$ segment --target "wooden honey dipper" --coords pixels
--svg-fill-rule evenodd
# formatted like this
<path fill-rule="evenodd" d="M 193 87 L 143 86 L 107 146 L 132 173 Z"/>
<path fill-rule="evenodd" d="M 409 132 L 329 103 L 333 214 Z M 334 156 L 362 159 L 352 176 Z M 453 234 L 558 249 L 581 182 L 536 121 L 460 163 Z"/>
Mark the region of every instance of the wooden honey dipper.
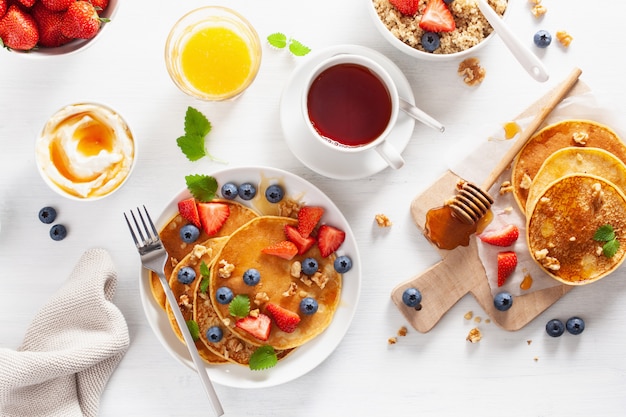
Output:
<path fill-rule="evenodd" d="M 488 176 L 480 187 L 465 181 L 460 184 L 457 194 L 444 204 L 449 206 L 460 220 L 467 224 L 477 223 L 489 210 L 494 201 L 487 191 L 491 188 L 502 173 L 510 164 L 518 153 L 552 111 L 565 97 L 577 82 L 582 72 L 579 68 L 575 68 L 568 76 L 553 92 L 539 113 L 537 113 L 530 123 Z"/>

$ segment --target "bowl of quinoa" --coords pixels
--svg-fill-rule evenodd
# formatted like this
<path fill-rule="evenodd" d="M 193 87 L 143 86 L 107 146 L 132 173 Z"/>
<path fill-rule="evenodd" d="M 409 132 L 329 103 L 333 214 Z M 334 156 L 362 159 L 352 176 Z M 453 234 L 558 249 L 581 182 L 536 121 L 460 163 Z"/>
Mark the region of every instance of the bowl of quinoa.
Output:
<path fill-rule="evenodd" d="M 445 4 L 454 20 L 454 30 L 437 32 L 435 35 L 438 46 L 431 51 L 421 43 L 426 30 L 420 28 L 420 22 L 429 0 L 419 0 L 419 5 L 415 14 L 404 14 L 389 0 L 365 0 L 369 5 L 369 10 L 375 25 L 383 36 L 395 47 L 408 55 L 425 60 L 450 60 L 462 58 L 474 53 L 484 46 L 490 38 L 494 36 L 494 30 L 480 11 L 476 0 L 454 0 Z M 508 0 L 487 0 L 490 6 L 501 16 L 506 16 Z"/>

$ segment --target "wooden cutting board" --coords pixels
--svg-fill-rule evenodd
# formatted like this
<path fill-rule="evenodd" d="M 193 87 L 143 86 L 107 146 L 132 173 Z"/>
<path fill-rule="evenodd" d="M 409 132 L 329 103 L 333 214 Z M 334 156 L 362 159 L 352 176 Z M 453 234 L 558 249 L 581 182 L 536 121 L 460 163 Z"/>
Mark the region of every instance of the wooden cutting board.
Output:
<path fill-rule="evenodd" d="M 430 331 L 444 315 L 448 311 L 462 298 L 469 293 L 474 296 L 481 307 L 494 323 L 507 330 L 514 331 L 522 328 L 573 288 L 572 286 L 562 285 L 534 291 L 515 297 L 512 307 L 506 312 L 498 311 L 494 306 L 492 293 L 485 270 L 478 254 L 476 239 L 471 239 L 468 247 L 458 247 L 453 250 L 441 250 L 437 248 L 442 260 L 427 270 L 398 285 L 392 290 L 391 297 L 396 306 L 414 328 L 423 333 Z M 444 175 L 412 201 L 410 212 L 417 227 L 423 232 L 425 224 L 426 214 L 430 209 L 441 206 L 443 202 L 455 194 L 456 185 L 460 178 L 449 170 Z M 408 307 L 402 302 L 402 294 L 408 287 L 414 287 L 420 290 L 423 298 L 419 310 Z M 520 120 L 532 116 L 539 111 L 553 92 L 549 92 L 513 120 Z M 581 94 L 590 90 L 579 80 L 567 96 Z"/>

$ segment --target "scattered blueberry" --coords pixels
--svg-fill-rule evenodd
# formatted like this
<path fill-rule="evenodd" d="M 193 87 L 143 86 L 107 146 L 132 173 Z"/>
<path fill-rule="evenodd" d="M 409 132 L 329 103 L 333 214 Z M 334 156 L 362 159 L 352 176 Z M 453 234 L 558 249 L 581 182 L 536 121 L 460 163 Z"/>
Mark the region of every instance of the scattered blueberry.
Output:
<path fill-rule="evenodd" d="M 247 270 L 246 270 L 243 275 L 243 280 L 246 284 L 250 286 L 254 286 L 258 284 L 259 283 L 261 278 L 260 273 L 257 269 L 251 268 Z"/>
<path fill-rule="evenodd" d="M 221 193 L 223 197 L 223 198 L 231 200 L 235 199 L 238 195 L 238 189 L 237 185 L 231 182 L 229 182 L 224 184 L 221 188 Z"/>
<path fill-rule="evenodd" d="M 424 32 L 421 38 L 421 44 L 425 51 L 429 52 L 433 52 L 439 48 L 440 44 L 440 38 L 438 34 L 434 32 Z"/>
<path fill-rule="evenodd" d="M 540 48 L 545 48 L 549 46 L 551 44 L 552 38 L 551 34 L 545 30 L 540 30 L 535 33 L 533 40 L 536 46 Z"/>
<path fill-rule="evenodd" d="M 180 269 L 179 270 L 177 274 L 177 280 L 181 283 L 187 285 L 194 281 L 196 277 L 196 273 L 194 269 L 190 267 L 187 266 Z"/>
<path fill-rule="evenodd" d="M 553 337 L 557 337 L 561 336 L 564 332 L 565 331 L 565 327 L 562 321 L 558 319 L 553 319 L 549 321 L 548 321 L 546 325 L 546 331 L 549 336 Z"/>
<path fill-rule="evenodd" d="M 55 221 L 57 215 L 56 210 L 52 207 L 43 207 L 39 212 L 38 216 L 40 221 L 45 224 L 50 224 Z"/>
<path fill-rule="evenodd" d="M 187 224 L 180 229 L 180 236 L 182 241 L 186 243 L 191 243 L 195 242 L 198 238 L 200 234 L 199 230 L 196 226 L 191 224 Z"/>
<path fill-rule="evenodd" d="M 213 326 L 208 329 L 206 333 L 206 337 L 209 342 L 216 343 L 220 341 L 223 337 L 223 333 L 222 329 L 218 326 Z"/>
<path fill-rule="evenodd" d="M 337 257 L 334 262 L 334 269 L 339 273 L 345 273 L 349 271 L 352 267 L 352 262 L 350 258 L 347 256 L 343 255 L 338 257 Z"/>
<path fill-rule="evenodd" d="M 61 224 L 56 224 L 51 227 L 50 232 L 50 236 L 53 240 L 58 241 L 63 240 L 67 235 L 67 230 L 65 226 Z"/>
<path fill-rule="evenodd" d="M 308 297 L 304 297 L 300 303 L 300 310 L 303 314 L 307 315 L 311 315 L 317 312 L 318 308 L 318 303 L 314 298 Z"/>
<path fill-rule="evenodd" d="M 309 257 L 302 261 L 302 272 L 307 275 L 311 275 L 315 274 L 318 270 L 319 266 L 317 260 L 314 258 Z"/>
<path fill-rule="evenodd" d="M 256 193 L 256 188 L 253 184 L 249 183 L 244 183 L 239 186 L 238 190 L 238 194 L 241 199 L 246 200 L 250 200 L 255 197 Z"/>
<path fill-rule="evenodd" d="M 502 311 L 506 311 L 512 307 L 513 301 L 513 297 L 510 293 L 506 292 L 502 292 L 497 294 L 494 298 L 494 305 L 497 310 Z"/>
<path fill-rule="evenodd" d="M 420 291 L 417 289 L 412 287 L 405 290 L 402 295 L 402 300 L 405 305 L 409 307 L 416 307 L 420 305 L 422 300 L 422 296 Z"/>
<path fill-rule="evenodd" d="M 234 296 L 232 291 L 230 288 L 226 287 L 221 287 L 217 289 L 216 293 L 216 297 L 217 301 L 221 304 L 227 304 L 231 302 Z"/>
<path fill-rule="evenodd" d="M 266 189 L 265 194 L 267 200 L 271 203 L 277 203 L 281 201 L 283 199 L 284 195 L 284 190 L 281 185 L 276 184 L 272 184 Z"/>
<path fill-rule="evenodd" d="M 578 335 L 584 331 L 585 325 L 584 320 L 578 317 L 572 317 L 566 321 L 566 328 L 569 333 L 573 335 Z"/>

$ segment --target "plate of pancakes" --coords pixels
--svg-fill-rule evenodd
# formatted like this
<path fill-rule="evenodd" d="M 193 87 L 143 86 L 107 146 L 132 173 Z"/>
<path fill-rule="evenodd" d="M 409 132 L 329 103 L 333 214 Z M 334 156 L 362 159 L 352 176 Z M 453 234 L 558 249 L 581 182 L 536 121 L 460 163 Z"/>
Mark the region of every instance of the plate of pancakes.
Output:
<path fill-rule="evenodd" d="M 337 206 L 318 188 L 304 179 L 282 170 L 265 167 L 242 167 L 221 170 L 207 175 L 215 179 L 218 185 L 216 196 L 210 203 L 228 206 L 228 216 L 217 232 L 208 235 L 200 226 L 198 239 L 190 243 L 183 242 L 180 230 L 191 222 L 179 212 L 179 202 L 193 198 L 188 189 L 184 189 L 169 202 L 156 221 L 156 226 L 170 257 L 164 269 L 172 290 L 179 301 L 178 307 L 187 321 L 196 323 L 196 345 L 212 381 L 221 385 L 242 388 L 258 388 L 279 385 L 300 377 L 321 364 L 338 346 L 350 326 L 359 300 L 361 280 L 361 266 L 357 244 L 349 224 Z M 175 359 L 194 370 L 194 365 L 185 346 L 157 277 L 142 269 L 140 280 L 140 294 L 147 319 L 159 341 Z M 298 229 L 299 213 L 303 207 L 321 208 L 322 215 L 310 236 L 321 242 L 321 229 L 326 226 L 345 233 L 345 239 L 332 254 L 322 253 L 322 244 L 316 244 L 288 259 L 263 252 L 267 249 L 287 239 L 285 229 Z M 268 316 L 273 319 L 267 340 L 261 340 L 254 334 L 237 325 L 240 317 L 234 316 L 227 303 L 222 303 L 218 290 L 227 286 L 236 297 L 246 297 L 250 305 L 250 316 Z M 271 346 L 278 360 L 275 366 L 260 370 L 251 370 L 250 359 L 258 348 Z M 257 191 L 252 199 L 226 198 L 221 193 L 221 187 L 228 182 L 236 185 L 251 184 Z M 285 330 L 269 309 L 271 303 L 300 316 L 294 329 Z M 279 185 L 285 192 L 280 202 L 269 202 L 264 192 L 273 185 Z M 314 299 L 317 308 L 313 314 L 304 313 L 298 308 L 304 298 Z M 314 258 L 319 265 L 316 273 L 307 275 L 301 269 L 302 262 Z M 348 270 L 337 272 L 334 260 L 344 256 L 349 258 L 351 266 Z M 256 270 L 261 280 L 253 283 L 242 278 L 248 270 Z M 197 277 L 190 282 L 178 279 L 182 269 Z M 221 337 L 216 341 L 214 330 L 220 328 Z"/>

